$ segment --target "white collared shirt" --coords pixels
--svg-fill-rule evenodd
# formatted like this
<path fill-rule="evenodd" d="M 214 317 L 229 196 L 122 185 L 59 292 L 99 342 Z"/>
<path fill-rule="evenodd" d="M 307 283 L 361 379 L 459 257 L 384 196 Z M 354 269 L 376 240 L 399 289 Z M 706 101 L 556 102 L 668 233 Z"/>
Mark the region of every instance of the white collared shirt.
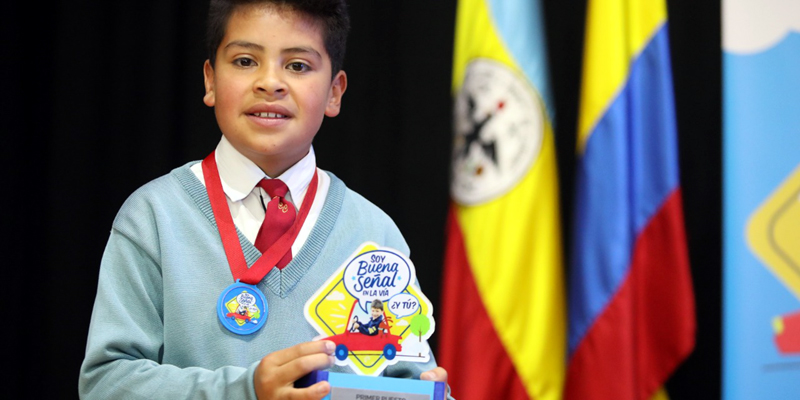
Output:
<path fill-rule="evenodd" d="M 254 243 L 265 215 L 264 205 L 269 201 L 269 197 L 265 191 L 255 185 L 263 178 L 270 179 L 256 164 L 236 150 L 223 135 L 216 149 L 215 156 L 224 193 L 235 225 L 250 242 Z M 314 172 L 317 171 L 315 155 L 312 145 L 307 155 L 278 177 L 288 186 L 289 192 L 286 197 L 298 210 L 303 201 Z M 292 254 L 297 254 L 309 235 L 319 216 L 330 185 L 330 176 L 319 170 L 317 192 L 304 224 L 292 246 Z M 205 185 L 201 162 L 190 167 L 193 173 Z"/>

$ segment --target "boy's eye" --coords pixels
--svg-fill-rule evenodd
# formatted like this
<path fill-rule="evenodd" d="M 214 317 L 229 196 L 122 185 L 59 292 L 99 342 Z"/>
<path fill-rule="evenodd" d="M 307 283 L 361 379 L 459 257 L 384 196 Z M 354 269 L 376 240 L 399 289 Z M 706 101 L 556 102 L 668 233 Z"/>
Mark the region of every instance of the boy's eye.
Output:
<path fill-rule="evenodd" d="M 288 69 L 295 72 L 304 72 L 309 70 L 310 68 L 308 65 L 302 62 L 292 62 L 287 65 L 287 69 Z"/>
<path fill-rule="evenodd" d="M 255 66 L 256 64 L 254 60 L 247 58 L 238 58 L 233 61 L 233 62 L 236 66 L 243 67 L 248 67 Z"/>

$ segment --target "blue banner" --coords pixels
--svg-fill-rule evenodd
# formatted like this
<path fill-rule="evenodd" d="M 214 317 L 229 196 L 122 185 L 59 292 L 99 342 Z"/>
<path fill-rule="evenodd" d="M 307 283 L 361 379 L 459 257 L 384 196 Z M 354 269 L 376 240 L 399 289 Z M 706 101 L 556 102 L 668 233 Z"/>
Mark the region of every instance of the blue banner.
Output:
<path fill-rule="evenodd" d="M 789 0 L 723 0 L 723 114 L 724 228 L 723 399 L 797 399 L 800 394 L 800 2 Z"/>

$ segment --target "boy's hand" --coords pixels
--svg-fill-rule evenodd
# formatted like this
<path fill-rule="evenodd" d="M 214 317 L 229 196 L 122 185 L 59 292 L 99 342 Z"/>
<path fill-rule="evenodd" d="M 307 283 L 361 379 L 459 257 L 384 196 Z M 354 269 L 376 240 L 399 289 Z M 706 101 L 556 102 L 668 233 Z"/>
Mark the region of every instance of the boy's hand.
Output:
<path fill-rule="evenodd" d="M 437 367 L 433 369 L 425 372 L 420 375 L 420 380 L 433 381 L 442 382 L 447 383 L 448 373 L 443 367 Z"/>
<path fill-rule="evenodd" d="M 254 378 L 255 391 L 258 399 L 263 400 L 285 399 L 314 400 L 321 399 L 330 392 L 330 383 L 323 381 L 306 388 L 294 388 L 294 381 L 314 370 L 329 368 L 334 363 L 333 354 L 336 345 L 329 341 L 313 341 L 299 344 L 270 354 L 263 358 L 255 371 Z"/>

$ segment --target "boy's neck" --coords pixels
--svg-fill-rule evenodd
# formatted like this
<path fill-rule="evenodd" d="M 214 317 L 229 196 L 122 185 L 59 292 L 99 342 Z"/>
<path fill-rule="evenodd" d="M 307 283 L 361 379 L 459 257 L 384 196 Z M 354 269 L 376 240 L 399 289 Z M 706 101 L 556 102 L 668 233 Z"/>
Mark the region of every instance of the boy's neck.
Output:
<path fill-rule="evenodd" d="M 274 157 L 264 156 L 260 154 L 254 154 L 246 149 L 240 149 L 232 144 L 237 151 L 251 161 L 269 177 L 274 179 L 280 176 L 304 158 L 309 153 L 310 148 L 306 149 L 296 155 L 289 157 Z"/>
<path fill-rule="evenodd" d="M 274 179 L 279 177 L 293 166 L 303 158 L 301 157 L 296 160 L 289 162 L 271 162 L 270 160 L 264 161 L 255 160 L 249 157 L 247 158 L 252 161 L 269 177 Z"/>

